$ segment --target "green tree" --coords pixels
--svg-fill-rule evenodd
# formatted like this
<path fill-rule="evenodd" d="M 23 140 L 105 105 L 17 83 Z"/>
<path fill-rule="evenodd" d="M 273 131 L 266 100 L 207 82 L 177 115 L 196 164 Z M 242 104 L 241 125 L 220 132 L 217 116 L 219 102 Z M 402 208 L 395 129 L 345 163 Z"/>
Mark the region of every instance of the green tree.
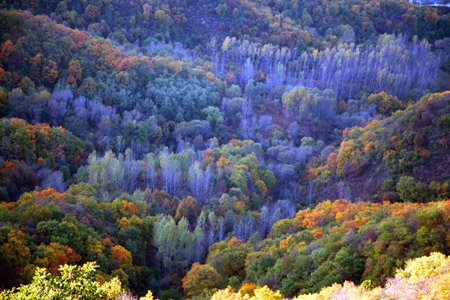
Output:
<path fill-rule="evenodd" d="M 97 265 L 93 262 L 89 262 L 81 266 L 76 266 L 64 265 L 59 269 L 61 276 L 54 277 L 44 268 L 37 268 L 32 283 L 20 287 L 15 289 L 4 291 L 0 294 L 0 300 L 4 300 L 8 299 L 13 300 L 28 300 L 26 299 L 35 300 L 64 299 L 93 300 L 100 299 L 111 300 L 116 298 L 122 291 L 121 283 L 116 277 L 108 282 L 101 284 L 95 280 L 95 272 Z"/>
<path fill-rule="evenodd" d="M 206 119 L 210 124 L 213 129 L 222 124 L 223 122 L 223 117 L 219 108 L 211 106 L 208 106 L 202 110 L 203 114 L 207 115 L 206 116 Z"/>
<path fill-rule="evenodd" d="M 202 265 L 198 263 L 194 263 L 190 271 L 186 275 L 183 279 L 183 288 L 187 296 L 196 296 L 200 295 L 208 290 L 219 287 L 222 280 L 222 276 L 209 264 Z"/>
<path fill-rule="evenodd" d="M 425 196 L 425 190 L 423 184 L 415 181 L 413 177 L 404 175 L 406 176 L 401 176 L 396 186 L 400 199 L 404 202 L 419 202 L 423 200 Z"/>

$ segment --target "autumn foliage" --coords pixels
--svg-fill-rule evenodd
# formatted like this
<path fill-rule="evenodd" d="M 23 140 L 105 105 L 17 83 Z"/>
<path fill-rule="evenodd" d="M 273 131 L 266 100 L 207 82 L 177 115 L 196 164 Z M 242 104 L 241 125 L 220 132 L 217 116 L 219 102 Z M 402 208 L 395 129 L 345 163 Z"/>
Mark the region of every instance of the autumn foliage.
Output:
<path fill-rule="evenodd" d="M 273 226 L 272 237 L 260 242 L 251 242 L 243 243 L 235 238 L 214 245 L 208 254 L 207 263 L 223 276 L 231 284 L 242 286 L 239 295 L 225 289 L 217 293 L 215 297 L 240 297 L 246 294 L 253 295 L 254 286 L 243 283 L 248 282 L 261 285 L 268 285 L 273 289 L 280 289 L 283 294 L 291 297 L 300 293 L 316 292 L 333 282 L 342 283 L 349 280 L 359 284 L 367 280 L 377 285 L 389 282 L 389 278 L 395 275 L 396 268 L 403 266 L 407 259 L 429 254 L 434 251 L 449 253 L 447 240 L 450 238 L 448 228 L 450 200 L 425 204 L 409 203 L 372 203 L 362 202 L 354 203 L 344 200 L 322 202 L 312 209 L 299 210 L 292 220 L 281 220 Z M 186 278 L 191 276 L 189 272 Z"/>
<path fill-rule="evenodd" d="M 319 199 L 329 194 L 344 195 L 343 190 L 347 190 L 356 198 L 379 200 L 385 199 L 392 200 L 398 199 L 409 202 L 419 202 L 428 199 L 438 200 L 447 199 L 447 190 L 449 174 L 448 160 L 442 158 L 449 156 L 446 116 L 450 110 L 449 99 L 449 91 L 441 93 L 431 94 L 423 97 L 416 103 L 411 105 L 405 110 L 395 110 L 401 107 L 396 104 L 396 108 L 391 110 L 392 116 L 382 121 L 373 120 L 364 127 L 358 127 L 348 128 L 343 131 L 343 139 L 337 151 L 329 154 L 325 163 L 313 165 L 308 171 L 309 177 L 314 185 Z M 394 105 L 385 103 L 391 101 L 397 103 L 397 100 L 383 92 L 369 97 L 368 101 L 376 102 L 380 105 Z M 436 172 L 433 161 L 441 161 Z M 436 191 L 437 184 L 440 190 L 446 190 L 443 194 Z"/>
<path fill-rule="evenodd" d="M 412 298 L 448 299 L 450 239 L 450 90 L 449 38 L 450 26 L 445 10 L 397 0 L 221 1 L 121 0 L 46 1 L 0 1 L 0 291 L 0 299 L 91 299 L 138 300 L 155 299 L 150 289 L 161 299 L 239 300 Z"/>

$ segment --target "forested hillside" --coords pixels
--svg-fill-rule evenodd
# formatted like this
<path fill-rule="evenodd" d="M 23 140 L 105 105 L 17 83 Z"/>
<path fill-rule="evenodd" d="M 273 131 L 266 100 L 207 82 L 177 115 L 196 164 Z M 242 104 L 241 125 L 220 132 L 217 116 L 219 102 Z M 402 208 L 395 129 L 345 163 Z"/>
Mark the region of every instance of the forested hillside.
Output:
<path fill-rule="evenodd" d="M 443 285 L 449 274 L 438 265 L 448 265 L 449 245 L 450 149 L 450 24 L 447 9 L 421 6 L 401 0 L 277 1 L 92 0 L 0 1 L 0 265 L 0 299 L 54 299 L 64 298 L 133 300 L 138 299 L 261 299 L 393 298 L 406 289 L 410 298 L 431 294 L 445 300 L 450 291 Z M 426 273 L 430 281 L 416 278 Z"/>
<path fill-rule="evenodd" d="M 391 299 L 407 297 L 414 299 L 423 299 L 429 297 L 436 299 L 447 299 L 449 295 L 448 282 L 449 276 L 448 271 L 449 263 L 449 259 L 440 253 L 433 253 L 429 256 L 408 261 L 404 269 L 398 270 L 395 277 L 389 279 L 385 287 L 379 287 L 375 288 L 370 280 L 365 281 L 359 286 L 347 281 L 343 285 L 337 284 L 324 288 L 318 293 L 303 295 L 292 298 L 294 300 L 312 300 L 344 298 L 345 299 L 376 299 L 391 298 Z M 216 300 L 228 299 L 239 300 L 244 299 L 259 300 L 268 299 L 273 300 L 284 299 L 282 295 L 277 291 L 272 291 L 266 286 L 263 287 L 257 286 L 251 285 L 244 285 L 237 293 L 231 289 L 218 291 L 211 299 Z"/>
<path fill-rule="evenodd" d="M 449 36 L 450 27 L 445 17 L 445 12 L 399 0 L 365 1 L 350 0 L 330 1 L 275 1 L 261 0 L 257 1 L 233 0 L 194 1 L 190 0 L 139 0 L 125 1 L 114 0 L 108 1 L 86 0 L 82 1 L 29 1 L 11 2 L 3 1 L 1 8 L 29 10 L 35 15 L 44 14 L 51 16 L 56 22 L 66 24 L 70 27 L 89 31 L 98 36 L 111 39 L 123 44 L 135 44 L 139 46 L 148 46 L 159 41 L 183 43 L 190 48 L 203 47 L 213 38 L 222 40 L 227 36 L 239 38 L 245 37 L 265 44 L 269 43 L 282 46 L 306 48 L 333 46 L 340 40 L 359 43 L 367 41 L 374 42 L 379 34 L 400 32 L 425 38 L 431 43 Z"/>
<path fill-rule="evenodd" d="M 317 191 L 315 195 L 320 199 L 335 199 L 344 197 L 348 199 L 364 199 L 412 202 L 421 202 L 448 198 L 450 194 L 450 162 L 449 137 L 450 95 L 448 91 L 440 94 L 431 94 L 424 97 L 404 111 L 397 111 L 390 117 L 382 121 L 374 120 L 363 128 L 358 127 L 348 128 L 343 132 L 343 141 L 337 149 L 326 158 L 309 169 L 309 180 Z M 397 102 L 390 96 L 382 93 L 372 96 L 367 100 L 376 103 L 379 110 L 387 110 Z"/>
<path fill-rule="evenodd" d="M 283 219 L 273 225 L 269 238 L 263 240 L 251 238 L 247 243 L 235 238 L 218 243 L 211 247 L 205 265 L 194 264 L 183 280 L 183 287 L 186 294 L 192 297 L 205 293 L 204 288 L 223 288 L 229 285 L 236 290 L 251 283 L 269 286 L 287 296 L 292 297 L 299 294 L 319 292 L 321 288 L 346 281 L 361 282 L 370 281 L 373 287 L 385 283 L 387 278 L 394 276 L 396 269 L 402 267 L 407 259 L 427 255 L 434 250 L 448 253 L 448 233 L 449 201 L 433 202 L 428 204 L 390 203 L 377 204 L 364 202 L 352 203 L 344 200 L 322 202 L 312 209 L 301 210 L 291 219 Z M 212 275 L 216 275 L 216 281 L 211 281 Z"/>

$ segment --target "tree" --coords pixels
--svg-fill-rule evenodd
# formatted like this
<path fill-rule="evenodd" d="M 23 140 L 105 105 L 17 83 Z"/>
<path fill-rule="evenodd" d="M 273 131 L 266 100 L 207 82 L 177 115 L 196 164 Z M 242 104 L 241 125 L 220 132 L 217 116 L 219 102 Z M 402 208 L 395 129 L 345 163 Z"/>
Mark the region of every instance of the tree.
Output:
<path fill-rule="evenodd" d="M 378 113 L 388 116 L 394 112 L 404 107 L 403 103 L 396 97 L 391 96 L 386 93 L 383 91 L 377 94 L 373 94 L 368 97 L 367 102 L 376 106 L 376 109 Z"/>
<path fill-rule="evenodd" d="M 10 55 L 15 51 L 15 47 L 12 41 L 10 40 L 8 40 L 6 41 L 0 45 L 0 65 L 3 63 L 8 61 Z"/>
<path fill-rule="evenodd" d="M 188 229 L 188 223 L 184 217 L 176 224 L 173 218 L 169 216 L 165 216 L 158 219 L 155 225 L 154 232 L 154 244 L 158 249 L 158 257 L 161 264 L 166 275 L 170 272 L 175 272 L 183 270 L 190 264 L 195 257 L 194 253 L 195 237 Z"/>
<path fill-rule="evenodd" d="M 233 169 L 231 174 L 230 177 L 230 182 L 236 187 L 240 188 L 243 193 L 245 194 L 247 189 L 247 178 L 246 178 L 244 170 L 240 169 Z"/>
<path fill-rule="evenodd" d="M 52 188 L 58 191 L 58 192 L 62 192 L 66 190 L 66 186 L 64 182 L 63 173 L 59 171 L 51 172 L 48 168 L 44 168 L 37 173 L 41 180 L 42 181 L 41 186 L 43 189 Z"/>
<path fill-rule="evenodd" d="M 188 271 L 182 281 L 185 294 L 190 297 L 200 296 L 201 294 L 205 293 L 214 288 L 218 288 L 220 285 L 222 280 L 222 276 L 209 264 L 202 265 L 198 263 L 194 263 L 190 271 Z"/>
<path fill-rule="evenodd" d="M 150 14 L 151 12 L 152 6 L 147 3 L 146 2 L 143 6 L 143 16 L 145 21 L 146 19 L 146 21 L 150 18 Z"/>
<path fill-rule="evenodd" d="M 216 12 L 219 17 L 223 20 L 228 13 L 228 7 L 226 3 L 221 3 L 223 4 L 219 4 L 215 9 Z"/>
<path fill-rule="evenodd" d="M 181 181 L 182 173 L 180 166 L 180 161 L 176 159 L 174 155 L 169 153 L 166 150 L 159 155 L 161 170 L 164 180 L 164 190 L 174 196 L 177 192 Z"/>
<path fill-rule="evenodd" d="M 96 6 L 90 4 L 86 6 L 84 13 L 90 20 L 95 20 L 100 14 L 100 8 Z"/>
<path fill-rule="evenodd" d="M 205 172 L 198 161 L 195 161 L 193 165 L 189 169 L 189 179 L 190 189 L 192 194 L 195 198 L 199 200 L 202 205 L 207 198 L 207 197 L 211 195 L 213 187 L 213 175 L 209 166 L 205 169 Z"/>
<path fill-rule="evenodd" d="M 177 208 L 175 216 L 175 220 L 179 221 L 181 218 L 185 218 L 189 222 L 190 228 L 194 228 L 194 227 L 197 223 L 198 207 L 197 202 L 193 197 L 189 196 L 188 197 L 183 199 Z"/>
<path fill-rule="evenodd" d="M 101 284 L 95 280 L 95 271 L 98 267 L 95 263 L 89 262 L 81 266 L 76 266 L 64 265 L 58 270 L 62 275 L 55 277 L 51 276 L 44 268 L 37 268 L 32 283 L 20 287 L 15 289 L 4 291 L 0 294 L 0 299 L 6 299 L 17 300 L 21 299 L 50 300 L 64 299 L 97 300 L 112 300 L 122 293 L 122 289 L 120 281 L 116 278 L 108 282 Z"/>
<path fill-rule="evenodd" d="M 0 109 L 6 105 L 8 101 L 8 97 L 7 94 L 3 88 L 0 88 Z"/>
<path fill-rule="evenodd" d="M 25 233 L 21 231 L 10 230 L 3 239 L 0 235 L 1 240 L 0 251 L 0 263 L 3 265 L 0 271 L 1 287 L 3 288 L 17 285 L 21 282 L 20 277 L 26 270 L 31 261 L 31 252 L 29 247 L 27 246 Z"/>
<path fill-rule="evenodd" d="M 146 184 L 151 187 L 152 190 L 155 190 L 156 186 L 156 179 L 155 177 L 156 167 L 154 154 L 150 153 L 146 155 L 144 159 L 146 172 Z"/>
<path fill-rule="evenodd" d="M 34 83 L 28 76 L 24 76 L 21 80 L 19 84 L 19 88 L 23 90 L 25 92 L 23 93 L 28 93 L 29 91 L 34 89 L 35 88 L 35 84 Z"/>
<path fill-rule="evenodd" d="M 413 177 L 409 176 L 401 176 L 396 186 L 400 199 L 404 202 L 419 202 L 423 200 L 425 196 L 425 188 L 422 183 L 415 181 Z"/>
<path fill-rule="evenodd" d="M 52 275 L 59 275 L 59 270 L 60 266 L 67 264 L 74 264 L 78 263 L 81 258 L 81 256 L 73 251 L 73 249 L 67 246 L 63 246 L 58 243 L 53 242 L 48 245 L 42 244 L 36 249 L 38 254 L 34 261 L 35 265 L 49 269 Z"/>
<path fill-rule="evenodd" d="M 130 252 L 122 246 L 120 245 L 116 245 L 111 248 L 111 253 L 113 258 L 117 260 L 122 266 L 132 266 L 132 256 Z"/>
<path fill-rule="evenodd" d="M 262 180 L 259 180 L 255 182 L 255 186 L 256 186 L 258 191 L 260 194 L 262 200 L 264 200 L 264 199 L 266 195 L 268 190 L 265 184 Z"/>
<path fill-rule="evenodd" d="M 52 93 L 49 101 L 48 102 L 48 106 L 49 112 L 53 119 L 53 124 L 57 125 L 65 115 L 67 110 L 68 102 L 72 100 L 73 99 L 73 95 L 71 91 L 69 90 L 64 90 L 60 91 L 56 91 Z"/>
<path fill-rule="evenodd" d="M 0 168 L 0 187 L 5 188 L 7 195 L 1 200 L 16 200 L 22 193 L 27 192 L 33 190 L 37 187 L 39 183 L 39 179 L 36 175 L 32 170 L 32 168 L 24 164 L 17 164 L 6 161 Z M 25 156 L 26 158 L 30 158 L 30 156 Z"/>
<path fill-rule="evenodd" d="M 356 251 L 351 247 L 342 247 L 336 254 L 334 261 L 338 270 L 338 272 L 345 280 L 349 280 L 356 281 L 360 279 L 364 268 L 364 259 L 358 258 L 355 254 Z"/>
<path fill-rule="evenodd" d="M 50 59 L 47 65 L 43 68 L 42 73 L 42 74 L 48 83 L 49 85 L 53 85 L 56 81 L 59 75 L 59 74 L 56 62 Z"/>
<path fill-rule="evenodd" d="M 154 15 L 155 20 L 158 22 L 165 33 L 165 37 L 169 37 L 169 28 L 172 24 L 173 22 L 172 18 L 168 15 L 166 14 L 164 10 L 157 10 Z"/>
<path fill-rule="evenodd" d="M 210 123 L 212 129 L 216 129 L 215 128 L 223 123 L 223 118 L 220 109 L 216 107 L 208 106 L 202 110 L 203 114 L 207 115 L 206 116 L 206 120 Z"/>
<path fill-rule="evenodd" d="M 428 256 L 424 256 L 419 258 L 408 260 L 404 269 L 400 270 L 397 274 L 398 278 L 406 279 L 413 283 L 419 282 L 427 280 L 431 280 L 433 276 L 439 275 L 448 272 L 450 269 L 450 258 L 441 253 L 437 252 L 433 252 Z"/>
<path fill-rule="evenodd" d="M 69 67 L 67 71 L 67 77 L 66 84 L 71 85 L 72 85 L 76 88 L 78 84 L 82 77 L 82 69 L 81 64 L 79 60 L 71 60 L 69 63 Z"/>

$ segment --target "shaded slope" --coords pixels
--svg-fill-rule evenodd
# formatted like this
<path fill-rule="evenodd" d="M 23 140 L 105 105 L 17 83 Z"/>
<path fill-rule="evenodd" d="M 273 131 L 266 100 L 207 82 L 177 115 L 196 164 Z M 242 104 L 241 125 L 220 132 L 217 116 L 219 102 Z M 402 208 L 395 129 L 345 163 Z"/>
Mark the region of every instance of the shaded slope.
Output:
<path fill-rule="evenodd" d="M 330 154 L 324 164 L 313 167 L 309 170 L 309 178 L 314 186 L 314 196 L 316 200 L 329 199 L 336 199 L 344 196 L 353 199 L 381 200 L 424 201 L 448 197 L 450 172 L 450 144 L 449 134 L 450 92 L 427 95 L 420 100 L 403 111 L 398 111 L 384 121 L 373 120 L 365 128 L 354 127 L 343 132 L 344 141 L 340 145 L 336 153 Z"/>

